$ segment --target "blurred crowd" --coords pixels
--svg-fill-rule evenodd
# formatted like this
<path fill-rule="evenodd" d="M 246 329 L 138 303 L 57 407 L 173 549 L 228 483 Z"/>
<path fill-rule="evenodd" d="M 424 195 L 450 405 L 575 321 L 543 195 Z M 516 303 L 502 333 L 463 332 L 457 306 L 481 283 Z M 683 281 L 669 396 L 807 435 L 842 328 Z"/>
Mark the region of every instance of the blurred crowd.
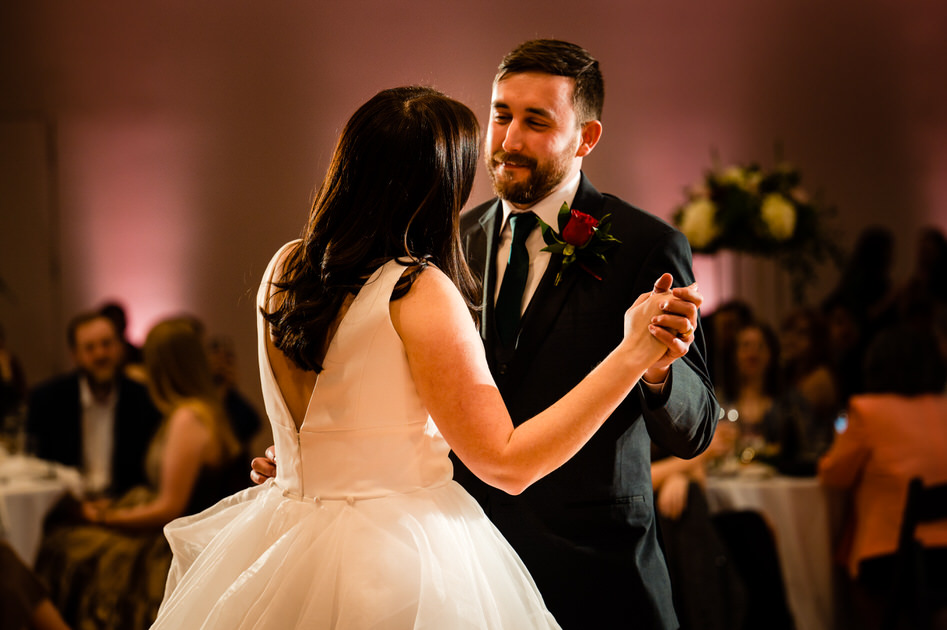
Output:
<path fill-rule="evenodd" d="M 891 585 L 893 559 L 909 480 L 920 476 L 926 484 L 947 483 L 947 237 L 934 226 L 921 230 L 914 247 L 914 267 L 906 281 L 897 284 L 892 277 L 894 237 L 886 227 L 870 227 L 862 232 L 844 266 L 837 286 L 817 305 L 797 307 L 773 323 L 758 318 L 748 301 L 727 301 L 702 318 L 708 347 L 708 361 L 722 413 L 712 447 L 688 462 L 653 453 L 652 474 L 656 504 L 683 627 L 792 627 L 770 532 L 750 515 L 710 515 L 704 495 L 707 476 L 747 473 L 817 476 L 823 485 L 842 490 L 849 503 L 835 555 L 848 580 L 844 603 L 855 627 L 875 628 Z M 947 548 L 947 525 L 925 530 L 925 545 Z M 692 583 L 700 574 L 733 587 L 709 591 Z M 752 546 L 759 560 L 741 565 L 739 555 Z M 770 556 L 776 568 L 766 566 Z"/>
<path fill-rule="evenodd" d="M 170 520 L 198 512 L 250 484 L 247 471 L 251 443 L 261 428 L 260 415 L 236 387 L 234 345 L 225 337 L 208 337 L 201 321 L 189 315 L 170 318 L 154 324 L 141 348 L 126 338 L 126 313 L 120 303 L 112 302 L 74 316 L 67 326 L 66 337 L 74 369 L 28 388 L 19 359 L 7 349 L 0 329 L 0 362 L 5 448 L 78 469 L 82 480 L 82 492 L 65 496 L 46 517 L 39 553 L 32 571 L 8 546 L 2 548 L 0 574 L 26 576 L 3 582 L 0 599 L 4 602 L 1 627 L 51 627 L 136 629 L 149 627 L 159 607 L 172 554 L 161 530 Z"/>

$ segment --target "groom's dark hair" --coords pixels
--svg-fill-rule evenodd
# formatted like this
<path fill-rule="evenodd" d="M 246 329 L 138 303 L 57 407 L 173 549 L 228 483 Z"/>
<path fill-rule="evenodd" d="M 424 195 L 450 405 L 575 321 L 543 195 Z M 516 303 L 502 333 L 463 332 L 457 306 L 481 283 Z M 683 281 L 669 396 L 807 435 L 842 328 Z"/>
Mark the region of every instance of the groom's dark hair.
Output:
<path fill-rule="evenodd" d="M 601 119 L 604 100 L 604 82 L 599 66 L 599 62 L 584 49 L 574 44 L 560 40 L 546 39 L 538 39 L 525 42 L 506 55 L 500 63 L 494 83 L 499 82 L 508 75 L 535 72 L 571 78 L 575 81 L 573 97 L 573 104 L 579 124 Z"/>

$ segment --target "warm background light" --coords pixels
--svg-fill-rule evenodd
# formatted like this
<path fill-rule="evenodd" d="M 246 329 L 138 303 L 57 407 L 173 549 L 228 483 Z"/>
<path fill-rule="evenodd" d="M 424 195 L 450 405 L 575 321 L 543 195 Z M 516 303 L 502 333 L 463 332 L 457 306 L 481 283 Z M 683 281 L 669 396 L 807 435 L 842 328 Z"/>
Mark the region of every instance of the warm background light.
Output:
<path fill-rule="evenodd" d="M 492 75 L 501 56 L 520 41 L 537 36 L 559 37 L 586 45 L 602 62 L 607 88 L 603 140 L 585 165 L 597 186 L 666 218 L 717 153 L 722 161 L 772 161 L 775 144 L 802 170 L 807 187 L 838 207 L 844 247 L 868 224 L 887 224 L 896 236 L 895 278 L 903 281 L 913 265 L 913 243 L 919 226 L 932 223 L 947 230 L 947 83 L 941 79 L 947 58 L 947 5 L 935 3 L 722 0 L 714 3 L 614 1 L 477 2 L 359 0 L 351 3 L 282 2 L 63 2 L 38 0 L 0 3 L 0 277 L 11 289 L 0 297 L 0 317 L 32 383 L 68 366 L 61 330 L 71 315 L 112 298 L 125 302 L 137 342 L 160 317 L 185 311 L 203 318 L 209 331 L 235 339 L 243 390 L 257 396 L 253 294 L 263 268 L 275 247 L 298 234 L 339 129 L 351 112 L 379 89 L 405 83 L 431 84 L 467 103 L 485 121 Z M 786 304 L 787 285 L 766 268 L 725 257 L 699 257 L 695 266 L 710 309 L 723 298 L 749 293 L 763 313 L 771 316 Z M 826 268 L 810 296 L 818 300 L 838 276 Z M 481 172 L 472 198 L 482 200 L 490 193 Z"/>

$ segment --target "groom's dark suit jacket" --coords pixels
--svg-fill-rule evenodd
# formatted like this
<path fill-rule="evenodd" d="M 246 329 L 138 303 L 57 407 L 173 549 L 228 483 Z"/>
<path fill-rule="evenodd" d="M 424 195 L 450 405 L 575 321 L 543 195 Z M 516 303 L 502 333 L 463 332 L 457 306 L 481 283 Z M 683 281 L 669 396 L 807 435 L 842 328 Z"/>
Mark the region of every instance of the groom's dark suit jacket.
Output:
<path fill-rule="evenodd" d="M 516 497 L 483 484 L 455 459 L 455 478 L 468 489 L 523 559 L 551 611 L 566 630 L 618 628 L 677 628 L 667 571 L 657 540 L 650 470 L 650 440 L 679 457 L 691 458 L 707 447 L 714 432 L 718 409 L 706 368 L 702 333 L 699 328 L 688 355 L 673 364 L 667 391 L 660 398 L 636 388 L 577 456 Z M 623 314 L 640 294 L 651 291 L 655 280 L 665 271 L 673 274 L 676 287 L 693 283 L 690 248 L 682 234 L 663 221 L 612 196 L 599 193 L 583 175 L 572 207 L 599 218 L 611 213 L 612 233 L 623 243 L 610 251 L 601 281 L 574 265 L 567 269 L 558 287 L 553 284 L 562 257 L 554 256 L 526 310 L 517 349 L 506 356 L 497 341 L 493 310 L 496 277 L 495 260 L 502 210 L 498 199 L 477 207 L 462 215 L 462 235 L 470 268 L 483 276 L 484 293 L 481 331 L 491 369 L 515 424 L 521 423 L 554 403 L 590 372 L 623 338 Z"/>
<path fill-rule="evenodd" d="M 31 394 L 28 408 L 27 433 L 35 440 L 36 456 L 81 469 L 83 448 L 79 374 L 74 372 L 46 382 L 36 387 Z M 152 402 L 146 387 L 123 376 L 118 381 L 118 396 L 113 433 L 113 455 L 111 465 L 112 482 L 108 493 L 117 497 L 133 486 L 146 483 L 144 460 L 150 442 L 161 420 L 160 414 Z"/>

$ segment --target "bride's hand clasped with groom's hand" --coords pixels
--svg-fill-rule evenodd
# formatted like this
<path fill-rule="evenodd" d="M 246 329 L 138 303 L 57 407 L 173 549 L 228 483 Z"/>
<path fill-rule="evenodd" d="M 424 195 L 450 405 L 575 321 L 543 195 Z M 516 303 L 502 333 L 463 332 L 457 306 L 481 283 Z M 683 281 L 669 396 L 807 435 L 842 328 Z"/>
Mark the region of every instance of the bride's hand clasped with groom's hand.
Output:
<path fill-rule="evenodd" d="M 685 355 L 694 339 L 698 311 L 704 299 L 695 283 L 686 287 L 672 288 L 673 278 L 671 274 L 665 273 L 655 282 L 653 292 L 642 294 L 626 312 L 623 344 L 644 344 L 650 348 L 658 347 L 643 337 L 642 319 L 650 314 L 650 321 L 646 329 L 654 340 L 660 342 L 661 351 L 653 361 L 653 368 L 665 369 L 677 359 Z"/>

